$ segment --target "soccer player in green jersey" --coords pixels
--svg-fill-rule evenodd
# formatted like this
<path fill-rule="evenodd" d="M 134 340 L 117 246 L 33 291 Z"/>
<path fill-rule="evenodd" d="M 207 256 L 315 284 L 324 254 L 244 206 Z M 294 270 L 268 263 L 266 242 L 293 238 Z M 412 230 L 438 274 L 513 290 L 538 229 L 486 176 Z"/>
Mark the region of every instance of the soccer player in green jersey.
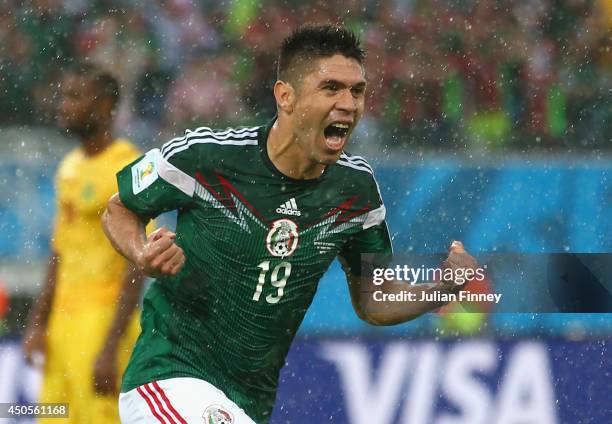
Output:
<path fill-rule="evenodd" d="M 385 209 L 371 168 L 365 159 L 343 151 L 364 110 L 366 83 L 362 50 L 354 34 L 344 28 L 329 26 L 305 26 L 297 30 L 282 43 L 274 92 L 279 115 L 266 125 L 216 131 L 203 126 L 154 149 L 118 173 L 119 193 L 111 198 L 103 219 L 106 232 L 116 249 L 149 275 L 157 278 L 145 295 L 141 320 L 142 331 L 123 379 L 120 407 L 122 423 L 239 423 L 268 422 L 273 407 L 280 371 L 291 342 L 316 291 L 318 281 L 336 257 L 340 259 L 348 278 L 352 302 L 359 317 L 377 326 L 405 322 L 442 304 L 433 302 L 382 304 L 372 301 L 373 283 L 362 271 L 361 254 L 391 255 L 391 244 L 385 220 Z M 148 220 L 168 210 L 178 210 L 176 234 L 164 228 L 145 238 L 143 227 Z M 474 261 L 458 242 L 453 244 L 447 267 L 474 267 Z M 406 290 L 406 284 L 386 284 L 375 288 L 387 292 Z M 455 291 L 453 281 L 436 284 L 438 290 Z M 411 291 L 423 292 L 433 287 L 408 286 Z"/>

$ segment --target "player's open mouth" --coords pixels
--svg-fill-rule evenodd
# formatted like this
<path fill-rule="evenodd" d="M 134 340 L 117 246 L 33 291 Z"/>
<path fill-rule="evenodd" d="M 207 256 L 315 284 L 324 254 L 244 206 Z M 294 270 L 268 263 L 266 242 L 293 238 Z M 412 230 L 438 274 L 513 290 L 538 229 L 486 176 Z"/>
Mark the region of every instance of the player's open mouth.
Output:
<path fill-rule="evenodd" d="M 324 133 L 326 145 L 330 150 L 336 151 L 340 151 L 343 147 L 350 129 L 350 125 L 348 123 L 334 122 L 326 127 L 324 130 Z"/>

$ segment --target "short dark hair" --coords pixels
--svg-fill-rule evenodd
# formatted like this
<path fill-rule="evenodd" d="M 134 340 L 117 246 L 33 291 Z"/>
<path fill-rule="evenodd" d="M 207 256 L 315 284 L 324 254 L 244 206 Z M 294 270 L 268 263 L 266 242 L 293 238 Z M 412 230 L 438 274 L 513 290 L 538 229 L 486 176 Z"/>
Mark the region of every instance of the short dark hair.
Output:
<path fill-rule="evenodd" d="M 103 68 L 90 63 L 75 63 L 67 69 L 67 73 L 83 76 L 91 80 L 95 86 L 99 96 L 110 99 L 112 103 L 112 107 L 114 110 L 120 99 L 120 84 L 117 78 Z"/>
<path fill-rule="evenodd" d="M 308 64 L 317 59 L 330 57 L 336 54 L 342 55 L 348 58 L 354 59 L 361 64 L 366 56 L 360 45 L 360 41 L 354 33 L 345 27 L 332 25 L 305 25 L 298 28 L 283 41 L 278 60 L 277 79 L 284 81 L 291 81 L 296 69 L 300 69 L 304 64 Z"/>

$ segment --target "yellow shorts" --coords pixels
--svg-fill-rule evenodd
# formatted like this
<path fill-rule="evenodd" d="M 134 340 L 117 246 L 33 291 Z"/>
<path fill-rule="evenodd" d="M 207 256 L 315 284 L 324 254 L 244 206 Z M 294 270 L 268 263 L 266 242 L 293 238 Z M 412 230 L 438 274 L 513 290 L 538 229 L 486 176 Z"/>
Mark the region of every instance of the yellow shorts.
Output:
<path fill-rule="evenodd" d="M 119 423 L 117 396 L 100 396 L 95 394 L 93 384 L 93 369 L 96 358 L 104 344 L 115 313 L 115 305 L 93 307 L 86 311 L 70 312 L 54 311 L 50 318 L 47 336 L 43 383 L 39 402 L 60 403 L 69 403 L 69 419 L 50 418 L 38 420 L 39 424 L 61 424 L 76 423 L 80 424 Z M 138 311 L 131 319 L 118 351 L 118 384 L 129 359 L 133 346 L 140 331 Z"/>

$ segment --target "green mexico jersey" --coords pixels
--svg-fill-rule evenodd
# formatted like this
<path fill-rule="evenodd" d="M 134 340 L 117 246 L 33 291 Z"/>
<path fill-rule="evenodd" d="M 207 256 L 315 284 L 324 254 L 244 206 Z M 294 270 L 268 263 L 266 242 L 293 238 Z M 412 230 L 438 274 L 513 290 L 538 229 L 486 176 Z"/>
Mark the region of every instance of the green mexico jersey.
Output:
<path fill-rule="evenodd" d="M 157 279 L 145 294 L 141 323 L 142 330 L 123 379 L 124 392 L 151 381 L 179 377 L 192 377 L 206 380 L 221 390 L 257 422 L 267 422 L 275 399 L 279 373 L 292 340 L 316 292 L 318 281 L 336 257 L 341 256 L 345 272 L 359 275 L 361 253 L 390 253 L 391 245 L 385 221 L 385 210 L 370 166 L 363 158 L 343 154 L 336 164 L 327 167 L 321 177 L 311 180 L 295 180 L 280 173 L 268 158 L 266 145 L 271 123 L 267 126 L 216 131 L 200 128 L 151 151 L 118 173 L 119 193 L 125 206 L 140 216 L 150 218 L 170 210 L 177 210 L 176 242 L 185 252 L 186 264 L 177 276 Z"/>

